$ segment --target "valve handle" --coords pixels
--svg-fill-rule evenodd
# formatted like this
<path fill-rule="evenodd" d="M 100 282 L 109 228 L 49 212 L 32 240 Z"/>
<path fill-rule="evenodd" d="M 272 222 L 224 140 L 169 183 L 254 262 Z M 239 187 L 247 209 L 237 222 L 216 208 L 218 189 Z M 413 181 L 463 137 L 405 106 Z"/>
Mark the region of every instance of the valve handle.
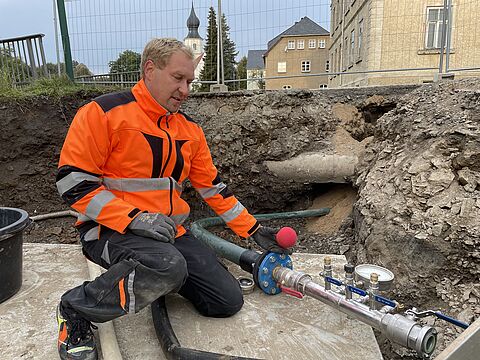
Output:
<path fill-rule="evenodd" d="M 300 299 L 303 299 L 304 295 L 302 293 L 287 287 L 285 287 L 282 285 L 281 284 L 280 288 L 282 292 L 291 296 L 296 297 Z"/>
<path fill-rule="evenodd" d="M 378 295 L 375 295 L 374 297 L 375 301 L 376 301 L 382 304 L 389 306 L 393 308 L 394 308 L 398 305 L 393 301 L 391 300 Z"/>
<path fill-rule="evenodd" d="M 353 286 L 349 285 L 347 285 L 348 290 L 361 296 L 367 296 L 367 292 L 363 290 Z"/>
<path fill-rule="evenodd" d="M 469 324 L 465 323 L 461 321 L 448 316 L 444 314 L 439 311 L 437 311 L 433 313 L 438 318 L 444 320 L 462 328 L 465 329 L 469 327 Z"/>
<path fill-rule="evenodd" d="M 325 281 L 333 284 L 338 286 L 342 286 L 343 284 L 342 282 L 334 278 L 327 276 L 325 276 Z"/>

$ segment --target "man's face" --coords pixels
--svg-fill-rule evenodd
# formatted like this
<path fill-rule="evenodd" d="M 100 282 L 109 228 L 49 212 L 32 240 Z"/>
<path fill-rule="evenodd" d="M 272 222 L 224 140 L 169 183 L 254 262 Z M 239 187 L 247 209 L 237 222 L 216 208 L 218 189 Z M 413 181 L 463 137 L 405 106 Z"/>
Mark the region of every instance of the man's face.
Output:
<path fill-rule="evenodd" d="M 194 80 L 194 73 L 195 67 L 194 60 L 181 51 L 177 51 L 171 55 L 168 62 L 164 68 L 160 70 L 150 59 L 145 63 L 144 74 L 144 80 L 147 88 L 155 100 L 166 109 L 170 112 L 177 112 L 184 101 L 188 96 L 190 83 Z"/>

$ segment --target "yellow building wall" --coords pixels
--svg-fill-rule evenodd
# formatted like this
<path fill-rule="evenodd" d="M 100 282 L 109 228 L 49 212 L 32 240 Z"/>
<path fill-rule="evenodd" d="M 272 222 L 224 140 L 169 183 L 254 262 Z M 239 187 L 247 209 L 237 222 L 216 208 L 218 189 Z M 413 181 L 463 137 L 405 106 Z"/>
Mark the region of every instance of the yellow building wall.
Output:
<path fill-rule="evenodd" d="M 310 74 L 325 73 L 326 62 L 328 59 L 328 50 L 330 38 L 328 35 L 307 35 L 303 36 L 288 36 L 281 39 L 268 53 L 265 58 L 265 69 L 267 78 L 273 77 L 308 75 L 306 76 L 274 79 L 265 79 L 265 89 L 281 89 L 286 85 L 291 86 L 292 89 L 318 89 L 321 85 L 327 85 L 328 81 L 327 76 L 308 76 Z M 310 72 L 301 72 L 301 63 L 306 60 L 310 61 Z M 278 62 L 286 62 L 286 72 L 278 72 Z M 316 39 L 316 45 L 315 49 L 310 49 L 308 44 L 310 39 Z M 287 49 L 288 40 L 295 40 L 295 49 Z M 297 49 L 297 40 L 304 40 L 304 49 Z M 317 42 L 322 39 L 326 42 L 325 48 L 319 48 Z"/>
<path fill-rule="evenodd" d="M 351 67 L 347 67 L 346 71 L 434 68 L 431 70 L 411 70 L 399 72 L 361 74 L 355 75 L 339 75 L 330 77 L 329 86 L 387 85 L 392 84 L 408 84 L 432 81 L 438 72 L 440 55 L 440 50 L 426 50 L 427 7 L 443 7 L 444 0 L 355 0 L 350 10 L 345 17 L 344 25 L 340 23 L 339 28 L 343 28 L 344 34 L 350 34 L 352 28 L 358 27 L 358 19 L 366 18 L 364 33 L 366 54 L 365 59 Z M 480 67 L 480 26 L 477 19 L 480 15 L 480 4 L 470 0 L 452 0 L 452 35 L 451 52 L 449 62 L 449 69 L 460 69 L 474 67 Z M 454 71 L 456 78 L 480 75 L 480 71 Z M 338 47 L 341 39 L 340 30 L 334 30 L 331 51 Z M 332 5 L 337 2 L 342 0 L 333 0 Z"/>

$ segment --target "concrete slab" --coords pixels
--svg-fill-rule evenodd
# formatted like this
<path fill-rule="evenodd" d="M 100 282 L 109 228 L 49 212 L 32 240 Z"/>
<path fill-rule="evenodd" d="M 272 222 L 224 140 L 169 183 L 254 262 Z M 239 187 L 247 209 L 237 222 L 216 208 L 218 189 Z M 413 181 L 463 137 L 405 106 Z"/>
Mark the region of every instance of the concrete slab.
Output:
<path fill-rule="evenodd" d="M 167 306 L 171 323 L 181 345 L 185 347 L 231 355 L 267 359 L 327 359 L 331 360 L 349 359 L 376 360 L 382 358 L 371 327 L 352 319 L 315 299 L 306 297 L 302 300 L 283 294 L 268 296 L 256 288 L 254 292 L 245 296 L 245 305 L 239 313 L 229 319 L 218 319 L 206 318 L 198 314 L 190 304 L 180 296 L 167 296 Z M 136 359 L 165 359 L 155 334 L 149 307 L 135 316 L 129 315 L 114 321 L 117 337 L 125 360 Z M 318 275 L 323 267 L 323 255 L 311 254 L 294 254 L 292 258 L 294 263 L 294 269 L 308 273 L 319 283 L 323 283 Z M 345 257 L 333 255 L 333 266 L 337 274 L 341 272 L 346 261 Z M 249 275 L 233 263 L 230 269 L 236 276 Z M 137 341 L 131 342 L 134 333 Z"/>
<path fill-rule="evenodd" d="M 256 289 L 253 293 L 245 296 L 245 306 L 237 315 L 228 319 L 211 319 L 200 316 L 187 301 L 176 295 L 168 296 L 167 303 L 172 325 L 181 344 L 187 347 L 233 355 L 271 359 L 355 359 L 376 360 L 382 358 L 371 328 L 311 298 L 301 300 L 284 295 L 269 296 Z M 55 308 L 63 292 L 89 278 L 87 267 L 79 246 L 70 245 L 24 244 L 24 272 L 22 289 L 15 296 L 0 305 L 0 352 L 3 359 L 57 359 L 56 338 Z M 144 360 L 165 358 L 158 343 L 151 318 L 150 307 L 137 314 L 124 317 L 113 321 L 124 360 Z M 320 281 L 317 274 L 321 269 L 323 256 L 310 254 L 293 254 L 294 268 L 311 274 L 316 281 Z M 345 261 L 344 256 L 333 256 L 334 266 L 339 272 Z M 245 274 L 234 264 L 231 269 L 236 275 Z"/>
<path fill-rule="evenodd" d="M 17 294 L 0 305 L 0 351 L 2 359 L 58 359 L 58 353 L 56 348 L 57 328 L 55 317 L 56 308 L 62 294 L 69 289 L 80 284 L 88 278 L 87 264 L 79 246 L 69 245 L 35 244 L 24 244 L 23 265 L 23 280 L 21 289 Z"/>

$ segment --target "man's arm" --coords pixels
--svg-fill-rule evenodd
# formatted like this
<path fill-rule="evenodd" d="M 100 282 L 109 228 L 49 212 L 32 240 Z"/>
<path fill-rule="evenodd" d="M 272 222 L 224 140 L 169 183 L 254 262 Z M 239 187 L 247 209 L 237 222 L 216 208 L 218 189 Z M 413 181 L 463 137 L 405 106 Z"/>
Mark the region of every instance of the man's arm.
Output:
<path fill-rule="evenodd" d="M 117 231 L 123 233 L 134 217 L 140 213 L 140 209 L 115 196 L 112 192 L 106 189 L 102 182 L 103 172 L 103 167 L 114 145 L 111 141 L 106 117 L 104 112 L 95 102 L 91 102 L 80 109 L 76 115 L 70 127 L 60 155 L 59 169 L 56 181 L 57 189 L 66 203 L 82 215 L 78 220 L 85 221 L 90 219 Z"/>
<path fill-rule="evenodd" d="M 259 223 L 238 200 L 229 189 L 227 185 L 223 183 L 213 162 L 211 156 L 203 131 L 199 127 L 201 134 L 200 144 L 197 153 L 193 156 L 189 177 L 190 181 L 194 187 L 211 208 L 215 211 L 236 234 L 245 238 L 250 236 L 259 228 Z"/>

